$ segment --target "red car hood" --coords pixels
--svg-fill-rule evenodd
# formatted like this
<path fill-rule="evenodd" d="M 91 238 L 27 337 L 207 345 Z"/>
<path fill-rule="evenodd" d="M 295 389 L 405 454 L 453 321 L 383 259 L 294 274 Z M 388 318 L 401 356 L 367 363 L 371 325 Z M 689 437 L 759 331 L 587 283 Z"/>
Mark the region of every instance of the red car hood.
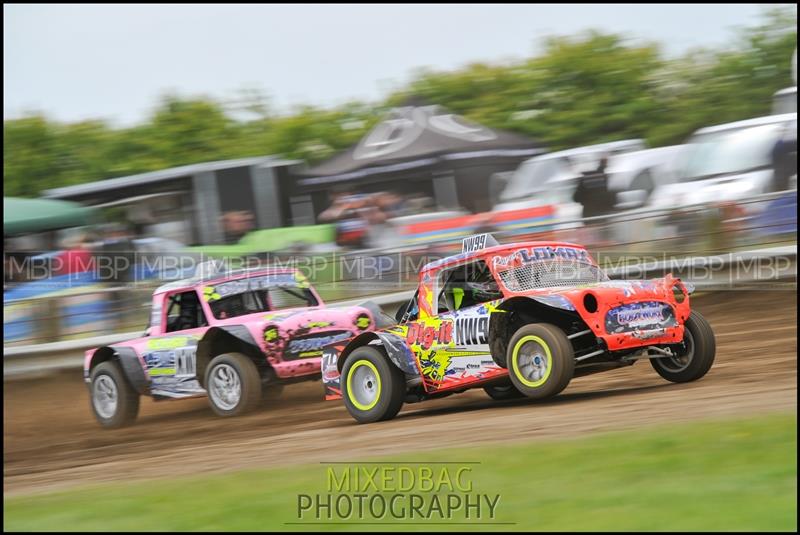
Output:
<path fill-rule="evenodd" d="M 653 344 L 677 343 L 683 338 L 683 325 L 690 313 L 688 290 L 680 280 L 668 275 L 661 279 L 641 280 L 607 281 L 578 287 L 550 288 L 527 293 L 529 297 L 554 307 L 576 311 L 596 336 L 603 339 L 611 350 L 630 348 L 643 345 L 643 339 Z"/>

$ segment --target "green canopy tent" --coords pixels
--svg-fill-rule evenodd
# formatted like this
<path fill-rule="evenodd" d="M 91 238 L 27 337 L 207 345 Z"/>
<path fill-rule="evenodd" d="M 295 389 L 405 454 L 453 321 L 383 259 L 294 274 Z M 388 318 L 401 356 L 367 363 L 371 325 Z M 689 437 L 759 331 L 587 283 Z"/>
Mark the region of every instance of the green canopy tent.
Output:
<path fill-rule="evenodd" d="M 95 209 L 72 202 L 67 201 L 43 199 L 32 199 L 12 197 L 4 197 L 3 201 L 4 221 L 4 236 L 9 236 L 55 230 L 72 227 L 88 225 L 94 222 Z"/>

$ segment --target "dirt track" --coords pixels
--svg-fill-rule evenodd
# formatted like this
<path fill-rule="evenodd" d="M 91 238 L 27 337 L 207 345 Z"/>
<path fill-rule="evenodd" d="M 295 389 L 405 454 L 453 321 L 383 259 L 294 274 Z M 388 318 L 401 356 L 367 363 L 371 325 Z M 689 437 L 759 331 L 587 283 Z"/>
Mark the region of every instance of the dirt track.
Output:
<path fill-rule="evenodd" d="M 356 425 L 340 402 L 321 401 L 321 383 L 305 383 L 287 387 L 281 399 L 257 413 L 232 420 L 213 417 L 205 399 L 157 403 L 144 398 L 136 426 L 109 432 L 98 427 L 90 414 L 87 392 L 79 372 L 43 379 L 4 383 L 4 492 L 15 494 L 59 489 L 96 482 L 168 477 L 180 474 L 226 471 L 258 466 L 365 458 L 442 447 L 515 440 L 528 440 L 642 426 L 653 423 L 722 416 L 755 415 L 775 410 L 796 411 L 797 381 L 796 293 L 792 291 L 728 292 L 699 296 L 692 304 L 708 318 L 717 335 L 717 361 L 707 377 L 693 384 L 677 385 L 664 382 L 645 361 L 622 370 L 575 379 L 563 394 L 546 403 L 492 401 L 479 389 L 432 402 L 407 405 L 394 421 L 362 426 Z"/>

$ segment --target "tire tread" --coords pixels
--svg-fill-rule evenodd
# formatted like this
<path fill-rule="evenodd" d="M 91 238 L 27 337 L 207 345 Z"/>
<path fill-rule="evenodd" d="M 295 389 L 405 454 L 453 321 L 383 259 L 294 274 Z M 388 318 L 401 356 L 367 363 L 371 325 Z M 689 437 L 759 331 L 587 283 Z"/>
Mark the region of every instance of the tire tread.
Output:
<path fill-rule="evenodd" d="M 205 383 L 208 387 L 211 372 L 216 365 L 222 362 L 232 365 L 239 372 L 242 384 L 242 399 L 239 405 L 230 411 L 226 411 L 214 405 L 210 395 L 208 397 L 211 408 L 217 415 L 225 417 L 242 415 L 254 410 L 260 405 L 262 398 L 261 377 L 255 363 L 246 355 L 239 353 L 225 353 L 214 357 L 206 369 Z"/>
<path fill-rule="evenodd" d="M 114 381 L 117 387 L 119 399 L 118 400 L 118 411 L 113 417 L 105 422 L 96 412 L 92 398 L 92 393 L 90 390 L 90 405 L 93 413 L 100 424 L 104 427 L 110 429 L 115 429 L 131 425 L 137 418 L 140 406 L 140 396 L 128 381 L 120 365 L 112 360 L 102 362 L 93 368 L 91 374 L 91 380 L 90 384 L 93 384 L 96 376 L 104 373 L 110 376 Z"/>

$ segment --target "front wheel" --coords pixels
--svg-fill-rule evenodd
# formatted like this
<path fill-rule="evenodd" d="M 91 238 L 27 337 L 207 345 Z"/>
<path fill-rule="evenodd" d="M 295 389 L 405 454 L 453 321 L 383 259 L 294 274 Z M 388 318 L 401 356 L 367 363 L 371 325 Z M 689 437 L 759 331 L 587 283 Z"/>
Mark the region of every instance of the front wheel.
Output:
<path fill-rule="evenodd" d="M 545 399 L 556 395 L 566 388 L 573 376 L 575 363 L 572 345 L 564 332 L 553 324 L 535 323 L 526 325 L 517 330 L 509 342 L 507 353 L 507 360 L 510 378 L 516 389 L 529 398 L 538 399 Z"/>
<path fill-rule="evenodd" d="M 390 362 L 383 351 L 373 346 L 364 346 L 356 349 L 347 357 L 341 372 L 343 400 L 348 411 L 358 423 L 368 423 L 395 418 L 402 406 L 406 392 L 405 377 L 402 371 Z"/>
<path fill-rule="evenodd" d="M 215 357 L 208 366 L 205 376 L 205 383 L 211 408 L 218 416 L 237 416 L 255 409 L 261 400 L 262 395 L 261 380 L 257 367 L 250 358 L 240 353 L 227 353 Z"/>
<path fill-rule="evenodd" d="M 709 371 L 715 359 L 715 337 L 710 325 L 700 313 L 693 310 L 684 325 L 684 338 L 682 343 L 669 346 L 674 356 L 650 359 L 651 364 L 657 373 L 666 380 L 677 383 L 690 382 L 701 378 Z"/>
<path fill-rule="evenodd" d="M 117 428 L 129 425 L 134 422 L 138 415 L 140 398 L 138 394 L 129 383 L 125 377 L 123 371 L 117 363 L 112 361 L 107 361 L 99 364 L 91 371 L 90 388 L 90 405 L 97 420 L 104 428 Z"/>

